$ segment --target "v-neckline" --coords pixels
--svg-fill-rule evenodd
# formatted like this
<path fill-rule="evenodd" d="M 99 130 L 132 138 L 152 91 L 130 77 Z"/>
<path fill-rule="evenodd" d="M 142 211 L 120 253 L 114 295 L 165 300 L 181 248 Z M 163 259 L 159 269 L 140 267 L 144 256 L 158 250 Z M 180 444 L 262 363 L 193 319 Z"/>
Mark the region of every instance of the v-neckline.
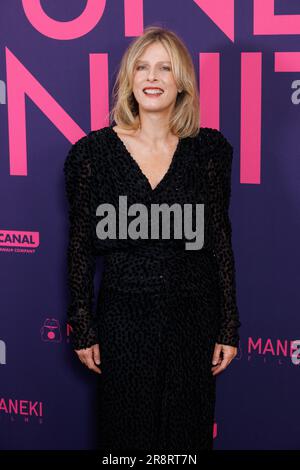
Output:
<path fill-rule="evenodd" d="M 159 190 L 165 183 L 168 179 L 172 172 L 177 160 L 183 139 L 179 137 L 179 139 L 174 152 L 173 153 L 171 161 L 169 166 L 163 176 L 157 184 L 153 188 L 147 176 L 142 170 L 140 166 L 129 150 L 127 148 L 124 142 L 118 134 L 113 128 L 115 126 L 111 125 L 110 127 L 113 137 L 114 135 L 116 140 L 119 144 L 121 149 L 123 149 L 124 153 L 132 164 L 138 175 L 143 179 L 147 186 L 149 190 L 152 194 Z"/>

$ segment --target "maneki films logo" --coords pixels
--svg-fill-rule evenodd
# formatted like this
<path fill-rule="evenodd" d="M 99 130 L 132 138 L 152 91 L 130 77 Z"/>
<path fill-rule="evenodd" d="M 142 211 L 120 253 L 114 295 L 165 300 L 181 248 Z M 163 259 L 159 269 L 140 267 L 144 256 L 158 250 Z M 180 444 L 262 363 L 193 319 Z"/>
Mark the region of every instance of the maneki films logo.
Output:
<path fill-rule="evenodd" d="M 12 423 L 20 419 L 27 423 L 32 422 L 32 420 L 37 420 L 41 425 L 43 422 L 43 402 L 41 401 L 30 400 L 22 398 L 8 398 L 0 396 L 0 419 L 9 419 Z"/>
<path fill-rule="evenodd" d="M 41 401 L 27 399 L 23 397 L 21 398 L 4 397 L 0 395 L 0 421 L 7 419 L 12 422 L 19 421 L 20 419 L 27 423 L 32 422 L 38 420 L 39 425 L 43 423 L 43 402 Z M 6 350 L 6 344 L 4 340 L 0 340 L 0 365 L 7 365 Z"/>
<path fill-rule="evenodd" d="M 291 364 L 296 366 L 300 366 L 300 340 L 296 340 L 276 338 L 249 337 L 247 347 L 247 358 L 248 362 L 252 361 L 259 360 L 266 364 L 274 364 L 274 360 L 278 365 Z M 243 355 L 240 344 L 239 349 L 239 355 L 237 359 L 241 358 Z"/>
<path fill-rule="evenodd" d="M 72 143 L 87 135 L 62 106 L 30 71 L 10 47 L 5 47 L 6 74 L 6 81 L 0 81 L 0 90 L 2 103 L 6 102 L 5 97 L 7 87 L 7 104 L 10 174 L 27 176 L 26 123 L 26 95 L 57 129 Z M 240 141 L 240 183 L 261 184 L 261 110 L 263 82 L 262 51 L 251 51 L 240 52 L 240 98 L 241 102 L 240 117 L 241 136 Z M 98 26 L 108 9 L 111 3 L 105 0 L 86 0 L 80 14 L 68 21 L 61 21 L 50 17 L 44 9 L 41 1 L 23 0 L 18 2 L 18 8 L 22 9 L 24 20 L 37 32 L 50 41 L 73 41 L 77 44 Z M 219 128 L 221 67 L 220 52 L 199 52 L 199 80 L 200 100 L 202 104 L 202 126 Z M 83 57 L 90 68 L 89 73 L 91 129 L 98 129 L 107 125 L 106 118 L 109 114 L 109 53 L 89 53 L 88 61 Z M 300 35 L 300 14 L 275 14 L 275 0 L 249 0 L 253 13 L 248 18 L 250 35 L 256 36 Z M 186 10 L 191 12 L 193 19 L 199 14 L 199 21 L 207 21 L 209 26 L 223 33 L 226 41 L 235 42 L 235 6 L 239 3 L 232 0 L 185 0 L 184 5 Z M 124 37 L 133 37 L 141 35 L 144 30 L 144 2 L 140 0 L 117 2 L 124 17 Z M 271 51 L 275 61 L 270 61 L 275 73 L 291 73 L 300 72 L 300 51 Z M 295 80 L 293 87 L 299 87 Z M 113 9 L 112 14 L 117 14 Z"/>

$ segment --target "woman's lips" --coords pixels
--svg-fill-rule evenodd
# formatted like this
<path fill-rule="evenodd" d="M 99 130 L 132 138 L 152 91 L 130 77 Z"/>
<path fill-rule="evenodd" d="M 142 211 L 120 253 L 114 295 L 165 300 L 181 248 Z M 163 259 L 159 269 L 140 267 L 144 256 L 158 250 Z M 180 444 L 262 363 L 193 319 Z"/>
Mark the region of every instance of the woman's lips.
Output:
<path fill-rule="evenodd" d="M 144 88 L 143 90 L 144 94 L 148 97 L 154 97 L 156 98 L 162 95 L 164 92 L 163 90 L 157 87 L 152 87 L 154 88 L 148 87 L 150 88 Z M 148 91 L 150 92 L 147 92 Z"/>

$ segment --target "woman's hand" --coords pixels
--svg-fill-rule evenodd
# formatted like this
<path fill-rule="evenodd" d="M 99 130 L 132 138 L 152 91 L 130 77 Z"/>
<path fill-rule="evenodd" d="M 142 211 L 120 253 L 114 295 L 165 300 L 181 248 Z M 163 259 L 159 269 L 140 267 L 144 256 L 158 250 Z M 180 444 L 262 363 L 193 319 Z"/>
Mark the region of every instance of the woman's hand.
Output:
<path fill-rule="evenodd" d="M 100 354 L 99 344 L 95 344 L 88 348 L 81 349 L 79 350 L 75 350 L 81 362 L 85 365 L 90 369 L 97 373 L 102 373 L 99 367 L 95 366 L 101 363 Z"/>
<path fill-rule="evenodd" d="M 213 376 L 214 375 L 216 375 L 222 371 L 227 367 L 237 354 L 238 349 L 235 347 L 228 345 L 226 345 L 215 343 L 215 345 L 213 357 L 212 361 L 213 367 L 211 368 Z"/>

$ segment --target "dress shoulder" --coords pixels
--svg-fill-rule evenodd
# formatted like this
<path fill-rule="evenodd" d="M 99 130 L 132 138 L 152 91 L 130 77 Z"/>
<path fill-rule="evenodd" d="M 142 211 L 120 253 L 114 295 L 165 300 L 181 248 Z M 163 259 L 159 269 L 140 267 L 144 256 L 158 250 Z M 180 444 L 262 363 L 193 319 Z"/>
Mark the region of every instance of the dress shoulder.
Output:
<path fill-rule="evenodd" d="M 67 192 L 71 200 L 78 185 L 78 180 L 93 181 L 90 177 L 96 173 L 98 179 L 106 172 L 105 157 L 110 151 L 109 149 L 107 135 L 106 135 L 108 127 L 105 127 L 98 130 L 91 131 L 73 143 L 69 149 L 63 165 L 63 172 L 65 177 Z"/>
<path fill-rule="evenodd" d="M 69 149 L 68 153 L 65 159 L 63 169 L 64 173 L 73 171 L 85 160 L 90 159 L 91 155 L 89 149 L 91 138 L 91 133 L 82 137 L 73 143 Z"/>
<path fill-rule="evenodd" d="M 90 140 L 90 134 L 89 134 L 82 137 L 72 144 L 69 150 L 65 159 L 63 167 L 63 171 L 65 179 L 67 196 L 70 202 L 72 201 L 78 188 L 79 182 L 79 178 L 83 179 L 84 177 L 87 180 L 91 175 L 92 167 L 91 163 Z"/>
<path fill-rule="evenodd" d="M 213 154 L 217 156 L 221 156 L 225 154 L 232 154 L 233 150 L 233 146 L 224 135 L 221 131 L 215 128 L 201 127 L 197 136 L 202 145 L 204 145 L 207 149 L 212 151 Z"/>

